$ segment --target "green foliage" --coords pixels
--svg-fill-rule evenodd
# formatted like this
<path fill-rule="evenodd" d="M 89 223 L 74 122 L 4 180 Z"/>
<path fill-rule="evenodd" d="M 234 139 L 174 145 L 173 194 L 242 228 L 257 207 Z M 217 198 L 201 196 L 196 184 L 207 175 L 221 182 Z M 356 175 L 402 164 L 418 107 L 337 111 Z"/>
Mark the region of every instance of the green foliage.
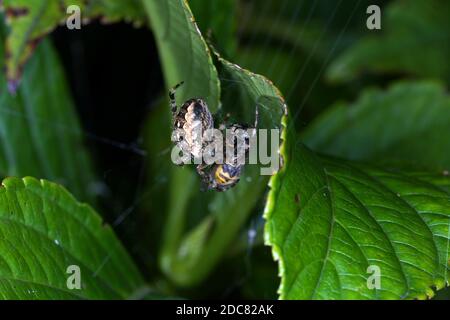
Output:
<path fill-rule="evenodd" d="M 83 146 L 83 136 L 59 59 L 48 41 L 44 41 L 37 49 L 37 51 L 25 69 L 22 86 L 15 95 L 8 93 L 5 76 L 0 73 L 0 139 L 1 143 L 0 154 L 0 179 L 9 176 L 31 176 L 48 179 L 65 185 L 68 189 L 82 199 L 95 204 L 92 189 L 95 179 L 91 166 L 89 156 Z M 0 61 L 4 61 L 3 41 L 0 41 Z M 0 40 L 5 39 L 0 34 Z"/>
<path fill-rule="evenodd" d="M 316 151 L 353 160 L 369 160 L 375 162 L 405 167 L 443 171 L 450 169 L 450 155 L 448 151 L 450 147 L 450 97 L 443 86 L 434 82 L 405 82 L 396 84 L 386 91 L 376 90 L 366 90 L 354 104 L 340 103 L 329 109 L 318 118 L 303 132 L 302 137 L 306 144 Z"/>
<path fill-rule="evenodd" d="M 330 80 L 339 82 L 352 80 L 363 72 L 382 73 L 405 73 L 418 76 L 439 78 L 449 82 L 450 66 L 448 59 L 450 52 L 450 22 L 447 15 L 450 10 L 450 3 L 446 1 L 432 0 L 419 0 L 411 2 L 401 1 L 395 1 L 388 7 L 382 21 L 382 30 L 371 36 L 364 37 L 357 43 L 342 54 L 330 67 L 327 75 Z"/>
<path fill-rule="evenodd" d="M 0 61 L 6 65 L 6 76 L 0 76 L 0 176 L 41 177 L 63 184 L 79 198 L 95 203 L 90 188 L 94 180 L 89 158 L 82 146 L 82 135 L 62 68 L 50 43 L 45 39 L 32 56 L 37 43 L 67 17 L 65 9 L 70 3 L 81 6 L 83 18 L 112 22 L 124 19 L 139 25 L 147 21 L 154 35 L 165 80 L 164 98 L 156 102 L 144 126 L 145 146 L 148 152 L 148 178 L 144 193 L 138 194 L 136 203 L 145 214 L 142 225 L 150 256 L 158 253 L 158 261 L 144 262 L 154 283 L 163 292 L 147 287 L 133 262 L 112 231 L 89 206 L 76 201 L 62 186 L 33 178 L 6 178 L 0 188 L 0 297 L 7 299 L 101 299 L 138 298 L 151 299 L 188 293 L 204 284 L 213 288 L 214 273 L 222 275 L 221 262 L 242 269 L 242 252 L 248 249 L 259 253 L 248 257 L 255 264 L 241 289 L 244 296 L 254 298 L 275 296 L 273 265 L 267 258 L 271 252 L 260 246 L 262 233 L 255 235 L 252 244 L 242 232 L 251 217 L 260 217 L 265 206 L 264 239 L 277 261 L 281 284 L 277 293 L 281 299 L 394 299 L 427 298 L 449 284 L 450 226 L 450 165 L 449 150 L 450 106 L 448 88 L 436 81 L 448 80 L 448 4 L 435 1 L 391 2 L 383 17 L 382 32 L 368 32 L 362 23 L 369 1 L 341 2 L 271 1 L 254 17 L 248 17 L 248 2 L 221 0 L 205 3 L 199 0 L 85 1 L 47 1 L 3 0 L 3 7 L 9 26 L 7 35 L 1 30 Z M 167 90 L 182 80 L 186 83 L 177 93 L 178 104 L 192 97 L 205 98 L 218 126 L 225 114 L 230 114 L 233 122 L 253 124 L 256 106 L 260 112 L 259 129 L 282 129 L 280 155 L 283 167 L 271 177 L 260 175 L 260 165 L 246 165 L 238 186 L 224 193 L 200 192 L 200 180 L 192 166 L 176 167 L 170 160 L 171 115 L 167 101 Z M 347 84 L 365 71 L 382 75 L 390 73 L 396 81 L 405 73 L 430 79 L 391 82 L 377 77 Z M 68 265 L 81 266 L 82 291 L 69 291 L 66 286 Z M 375 264 L 381 270 L 381 289 L 368 289 L 368 267 Z M 270 80 L 229 61 L 233 60 L 272 79 L 287 95 L 292 106 L 289 113 L 283 95 Z M 295 129 L 322 110 L 326 109 L 300 135 Z M 321 76 L 328 66 L 328 78 L 341 84 L 335 88 Z M 7 93 L 7 89 L 15 89 L 21 76 L 23 80 L 15 96 Z M 365 88 L 368 81 L 389 89 Z M 246 25 L 240 25 L 239 16 L 247 17 Z M 349 97 L 354 103 L 334 102 Z M 297 118 L 304 107 L 308 114 Z M 189 6 L 193 8 L 199 27 Z M 343 51 L 335 61 L 331 58 Z"/>
<path fill-rule="evenodd" d="M 271 189 L 266 210 L 266 240 L 273 248 L 275 258 L 279 260 L 282 281 L 279 292 L 282 299 L 388 299 L 425 298 L 433 295 L 432 286 L 440 289 L 447 283 L 449 274 L 448 261 L 450 237 L 450 193 L 441 190 L 428 183 L 398 173 L 386 171 L 373 167 L 357 165 L 332 159 L 320 158 L 304 147 L 291 141 L 288 136 L 282 153 L 285 157 L 285 168 L 271 180 Z M 381 271 L 381 289 L 369 289 L 367 285 L 368 274 L 367 269 L 369 265 L 377 265 Z"/>
<path fill-rule="evenodd" d="M 117 239 L 109 226 L 103 224 L 100 217 L 87 205 L 78 203 L 64 188 L 44 180 L 39 181 L 33 178 L 9 178 L 3 181 L 0 192 L 0 297 L 4 299 L 111 299 L 128 298 L 144 285 L 142 278 L 123 247 Z M 66 271 L 70 265 L 80 266 L 81 290 L 68 290 L 67 280 L 70 275 Z"/>
<path fill-rule="evenodd" d="M 7 77 L 10 84 L 10 90 L 15 91 L 21 76 L 24 65 L 32 54 L 38 42 L 47 34 L 57 27 L 59 23 L 64 23 L 69 16 L 66 11 L 69 6 L 74 5 L 79 7 L 84 20 L 101 17 L 104 22 L 112 22 L 124 19 L 130 21 L 135 21 L 138 25 L 142 19 L 142 13 L 141 2 L 138 0 L 118 1 L 100 0 L 53 0 L 49 1 L 25 0 L 4 0 L 2 3 L 2 11 L 4 11 L 7 23 L 10 27 L 11 31 L 7 38 L 6 45 L 7 59 L 6 57 Z"/>

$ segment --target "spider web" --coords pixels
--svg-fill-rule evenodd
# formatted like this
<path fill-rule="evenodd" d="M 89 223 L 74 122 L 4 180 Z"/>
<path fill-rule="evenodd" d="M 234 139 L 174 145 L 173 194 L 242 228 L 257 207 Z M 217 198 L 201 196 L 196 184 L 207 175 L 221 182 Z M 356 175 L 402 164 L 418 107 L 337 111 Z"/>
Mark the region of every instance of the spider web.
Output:
<path fill-rule="evenodd" d="M 343 7 L 343 0 L 335 1 L 329 1 L 325 11 L 318 0 L 306 1 L 297 1 L 293 9 L 287 16 L 286 12 L 292 4 L 292 0 L 270 1 L 257 1 L 241 1 L 240 5 L 245 7 L 237 22 L 239 38 L 239 50 L 244 51 L 248 48 L 257 47 L 260 53 L 254 56 L 255 61 L 250 70 L 270 77 L 276 69 L 279 79 L 283 79 L 288 76 L 289 62 L 295 59 L 301 49 L 301 41 L 294 44 L 283 38 L 277 45 L 274 54 L 274 58 L 268 63 L 264 52 L 274 47 L 272 39 L 277 37 L 276 30 L 280 24 L 287 25 L 289 29 L 300 25 L 299 39 L 319 18 L 325 25 L 319 35 L 310 45 L 310 49 L 303 52 L 304 59 L 297 70 L 295 78 L 290 80 L 290 86 L 284 88 L 284 94 L 291 109 L 295 120 L 299 119 L 310 98 L 319 82 L 323 80 L 323 74 L 328 64 L 337 54 L 338 49 L 342 44 L 343 38 L 350 24 L 358 12 L 360 17 L 365 10 L 361 4 L 362 0 L 353 3 L 350 11 L 341 12 L 350 6 Z M 254 274 L 255 260 L 255 250 L 262 247 L 263 241 L 263 230 L 264 222 L 262 217 L 263 205 L 259 205 L 240 236 L 240 243 L 237 257 L 242 261 L 243 269 L 239 276 L 228 286 L 223 291 L 221 296 L 225 298 L 232 296 L 242 289 Z M 113 147 L 129 152 L 134 152 L 143 159 L 139 172 L 139 176 L 133 200 L 130 204 L 126 205 L 113 222 L 113 227 L 117 228 L 131 220 L 139 207 L 151 194 L 153 189 L 167 182 L 168 178 L 165 174 L 146 179 L 146 168 L 149 158 L 143 149 L 136 150 L 134 145 L 125 145 L 117 141 L 105 140 L 101 137 L 89 135 L 88 138 L 109 144 Z M 321 60 L 315 74 L 307 78 L 308 86 L 302 90 L 303 94 L 300 101 L 296 100 L 298 85 L 305 83 L 306 71 L 312 62 L 320 46 L 327 42 L 328 46 L 325 55 L 325 59 Z M 220 77 L 223 91 L 227 91 L 233 86 L 243 85 L 234 79 Z M 270 24 L 267 28 L 267 32 L 262 36 L 258 30 L 250 28 L 252 23 L 261 24 L 266 21 L 270 16 Z M 287 63 L 275 57 L 280 53 L 287 53 Z M 336 24 L 336 15 L 345 20 L 342 25 Z M 238 53 L 233 62 L 240 63 Z M 273 275 L 276 279 L 276 267 L 274 263 Z M 152 185 L 152 189 L 145 189 L 145 185 Z M 158 156 L 164 156 L 168 149 Z M 268 255 L 270 249 L 265 248 Z"/>
<path fill-rule="evenodd" d="M 328 65 L 347 44 L 347 32 L 351 29 L 355 29 L 355 24 L 359 24 L 361 28 L 365 26 L 364 16 L 368 1 L 361 0 L 355 1 L 350 5 L 342 0 L 334 1 L 252 0 L 240 0 L 239 5 L 240 11 L 238 15 L 237 25 L 239 41 L 237 53 L 231 60 L 257 73 L 262 74 L 270 78 L 274 73 L 279 81 L 294 119 L 299 122 L 307 108 L 311 107 L 316 100 L 310 98 L 318 95 L 316 88 L 323 83 L 323 75 Z M 149 198 L 154 190 L 168 182 L 169 176 L 164 172 L 148 178 L 148 162 L 167 156 L 170 151 L 169 147 L 153 157 L 149 153 L 141 143 L 144 138 L 142 131 L 135 138 L 133 142 L 126 143 L 85 130 L 83 134 L 86 141 L 94 146 L 105 145 L 122 153 L 131 154 L 138 163 L 136 184 L 134 187 L 132 199 L 126 203 L 121 203 L 117 212 L 110 220 L 112 227 L 120 234 L 125 231 L 125 238 L 135 231 L 134 223 L 139 209 Z M 230 297 L 245 286 L 248 280 L 254 276 L 254 269 L 258 262 L 255 258 L 255 250 L 262 247 L 263 239 L 263 230 L 264 222 L 262 217 L 263 205 L 258 205 L 252 217 L 247 224 L 238 242 L 236 255 L 242 262 L 244 269 L 234 281 L 222 293 L 222 297 Z M 281 24 L 284 28 L 300 30 L 296 37 L 300 40 L 293 43 L 287 36 L 279 40 L 278 31 Z M 301 40 L 311 28 L 315 27 L 318 20 L 324 24 L 312 42 L 305 45 Z M 67 133 L 79 134 L 65 124 L 51 122 L 45 119 L 33 118 L 34 121 L 42 121 Z M 242 84 L 232 79 L 220 77 L 223 92 Z M 132 253 L 141 255 L 146 254 L 141 260 L 156 260 L 154 253 L 141 251 L 136 247 L 131 247 Z M 93 274 L 94 278 L 109 261 L 109 256 L 106 256 Z M 8 113 L 18 117 L 28 117 L 24 113 L 8 110 L 0 110 L 1 113 Z M 249 55 L 255 47 L 256 54 L 252 55 L 252 63 L 247 64 L 248 60 L 244 59 L 245 54 Z M 297 59 L 302 60 L 293 71 L 290 63 Z M 264 33 L 252 27 L 267 24 Z M 318 63 L 315 58 L 321 50 L 322 58 Z M 308 71 L 312 64 L 316 65 L 312 74 Z M 272 59 L 268 59 L 266 52 L 271 52 Z M 273 262 L 274 273 L 276 279 L 276 266 Z M 161 101 L 151 101 L 150 104 L 157 104 Z M 278 57 L 283 54 L 284 60 Z M 130 165 L 126 162 L 124 168 Z M 117 195 L 109 195 L 113 198 Z"/>
<path fill-rule="evenodd" d="M 280 1 L 239 1 L 242 9 L 238 22 L 239 43 L 237 53 L 232 61 L 256 73 L 264 75 L 270 79 L 275 80 L 270 76 L 275 73 L 280 82 L 289 77 L 288 71 L 291 67 L 290 62 L 296 59 L 301 51 L 303 60 L 294 71 L 295 77 L 290 76 L 288 85 L 281 88 L 289 106 L 294 120 L 301 119 L 303 109 L 311 105 L 310 96 L 318 93 L 316 87 L 323 79 L 323 74 L 331 60 L 336 56 L 343 46 L 345 36 L 351 24 L 355 24 L 357 18 L 365 17 L 365 8 L 362 4 L 362 0 L 354 2 L 350 5 L 343 5 L 343 0 L 337 1 L 328 1 L 325 7 L 321 1 L 314 0 L 308 1 L 299 1 L 284 0 Z M 259 258 L 254 258 L 255 250 L 262 247 L 263 241 L 263 228 L 264 222 L 262 217 L 263 205 L 258 207 L 242 233 L 239 243 L 244 270 L 236 281 L 224 291 L 223 296 L 228 296 L 235 290 L 239 290 L 252 277 Z M 275 46 L 273 39 L 279 37 L 278 30 L 280 25 L 292 29 L 298 28 L 300 32 L 295 36 L 301 39 L 305 34 L 305 30 L 311 29 L 320 20 L 324 25 L 314 40 L 309 44 L 308 51 L 301 47 L 301 40 L 293 43 L 286 38 L 275 41 Z M 325 57 L 317 64 L 312 75 L 305 72 L 310 66 L 318 52 L 323 47 L 327 48 L 321 54 Z M 232 79 L 220 77 L 223 93 L 233 86 L 243 85 Z M 245 59 L 245 55 L 252 53 L 252 48 L 257 48 L 251 57 L 251 62 Z M 266 24 L 263 35 L 255 26 L 259 26 Z M 275 263 L 272 276 L 277 279 Z M 365 24 L 365 19 L 358 21 L 361 25 Z M 284 53 L 284 59 L 279 58 L 280 53 Z M 299 90 L 299 84 L 307 86 Z M 299 91 L 302 97 L 298 99 Z M 266 247 L 268 256 L 270 250 Z M 271 56 L 265 53 L 272 52 Z"/>

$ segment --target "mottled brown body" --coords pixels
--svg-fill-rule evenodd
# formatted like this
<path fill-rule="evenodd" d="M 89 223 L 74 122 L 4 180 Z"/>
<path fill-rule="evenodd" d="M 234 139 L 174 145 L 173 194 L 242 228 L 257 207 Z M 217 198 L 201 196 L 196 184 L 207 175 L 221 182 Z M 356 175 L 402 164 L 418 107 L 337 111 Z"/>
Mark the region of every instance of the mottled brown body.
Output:
<path fill-rule="evenodd" d="M 207 142 L 203 140 L 203 134 L 205 130 L 212 129 L 214 126 L 213 118 L 205 102 L 201 99 L 190 99 L 183 104 L 174 118 L 174 129 L 179 129 L 177 136 L 173 140 L 183 151 L 191 154 L 193 158 L 200 159 L 204 148 Z"/>

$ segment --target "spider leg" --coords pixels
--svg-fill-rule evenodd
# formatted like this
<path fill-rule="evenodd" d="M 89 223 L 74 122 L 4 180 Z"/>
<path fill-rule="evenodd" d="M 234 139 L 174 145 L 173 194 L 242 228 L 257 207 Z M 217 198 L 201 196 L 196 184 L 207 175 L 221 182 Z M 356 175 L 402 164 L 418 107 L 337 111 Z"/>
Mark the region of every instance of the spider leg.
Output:
<path fill-rule="evenodd" d="M 169 90 L 170 107 L 171 109 L 172 114 L 175 114 L 177 110 L 177 106 L 175 97 L 176 91 L 180 86 L 184 84 L 184 81 L 182 81 Z"/>
<path fill-rule="evenodd" d="M 208 178 L 208 172 L 207 174 L 204 170 L 208 167 L 207 166 L 206 164 L 199 164 L 196 168 L 197 172 L 200 176 L 202 180 L 202 181 L 206 181 Z"/>
<path fill-rule="evenodd" d="M 196 167 L 197 172 L 201 178 L 201 191 L 206 191 L 211 189 L 213 184 L 213 182 L 211 178 L 209 173 L 204 171 L 204 170 L 209 166 L 205 164 L 201 164 Z"/>
<path fill-rule="evenodd" d="M 253 136 L 255 136 L 256 135 L 259 121 L 259 110 L 258 105 L 257 103 L 255 110 L 255 118 L 254 127 Z"/>
<path fill-rule="evenodd" d="M 221 131 L 225 130 L 226 128 L 226 124 L 229 120 L 229 119 L 231 116 L 230 112 L 229 114 L 228 112 L 222 120 L 221 124 L 220 124 L 218 129 Z"/>

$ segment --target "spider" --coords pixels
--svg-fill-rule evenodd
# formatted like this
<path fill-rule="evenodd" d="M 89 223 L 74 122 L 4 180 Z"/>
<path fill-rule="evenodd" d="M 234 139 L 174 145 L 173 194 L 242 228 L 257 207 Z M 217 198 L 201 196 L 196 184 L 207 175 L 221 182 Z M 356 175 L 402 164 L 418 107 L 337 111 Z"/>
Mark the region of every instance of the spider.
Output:
<path fill-rule="evenodd" d="M 204 130 L 211 129 L 214 127 L 214 122 L 213 117 L 206 103 L 203 99 L 197 98 L 190 99 L 183 103 L 179 110 L 177 106 L 175 97 L 176 91 L 184 82 L 181 82 L 169 90 L 170 105 L 173 119 L 173 125 L 172 140 L 181 150 L 185 154 L 190 155 L 191 159 L 194 160 L 202 159 L 203 150 L 208 145 L 209 141 L 204 141 L 201 136 Z M 197 166 L 197 172 L 202 175 L 204 164 L 202 163 Z"/>
<path fill-rule="evenodd" d="M 208 190 L 225 191 L 236 185 L 239 181 L 243 166 L 238 160 L 236 138 L 231 141 L 224 140 L 224 146 L 231 146 L 235 152 L 232 157 L 222 164 L 215 164 L 209 165 L 203 162 L 202 157 L 204 149 L 213 142 L 209 140 L 202 139 L 201 135 L 206 130 L 214 128 L 214 119 L 205 101 L 200 98 L 196 98 L 190 99 L 183 103 L 179 110 L 175 98 L 176 91 L 183 83 L 183 81 L 172 88 L 169 92 L 170 104 L 173 120 L 173 125 L 172 140 L 183 152 L 183 154 L 187 154 L 194 160 L 201 160 L 201 162 L 196 168 L 197 172 L 201 178 L 203 184 Z M 250 136 L 246 130 L 252 127 L 241 124 L 233 124 L 227 127 L 223 123 L 219 127 L 220 131 L 230 130 L 233 136 L 235 135 L 238 141 L 245 143 L 243 151 L 247 155 L 250 145 L 250 139 L 256 135 L 256 130 L 258 123 L 258 108 L 256 108 L 254 130 Z"/>

